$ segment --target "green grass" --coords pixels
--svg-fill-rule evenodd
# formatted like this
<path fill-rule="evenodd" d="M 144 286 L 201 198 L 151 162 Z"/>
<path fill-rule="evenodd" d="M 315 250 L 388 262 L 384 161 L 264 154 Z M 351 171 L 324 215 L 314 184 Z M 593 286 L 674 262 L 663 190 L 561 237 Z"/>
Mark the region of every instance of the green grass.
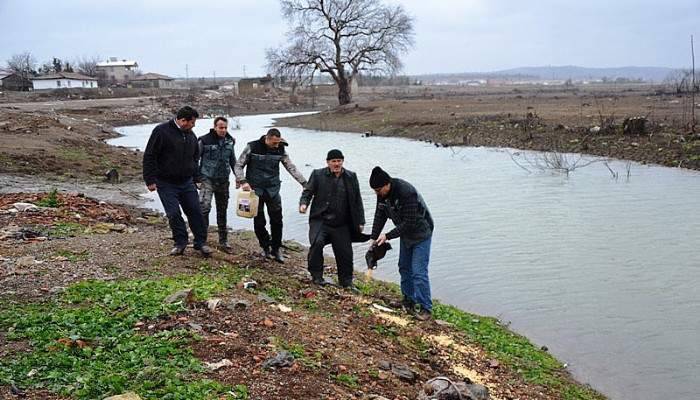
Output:
<path fill-rule="evenodd" d="M 394 284 L 377 280 L 372 279 L 368 281 L 361 279 L 356 279 L 354 283 L 362 295 L 373 297 L 380 295 L 385 295 L 389 294 L 399 296 L 401 294 L 399 286 Z"/>
<path fill-rule="evenodd" d="M 305 299 L 301 301 L 301 306 L 307 310 L 311 311 L 313 312 L 318 310 L 319 306 L 318 307 L 318 302 L 314 299 Z"/>
<path fill-rule="evenodd" d="M 58 198 L 58 193 L 56 188 L 53 188 L 46 196 L 35 203 L 38 207 L 44 207 L 57 208 L 62 204 Z"/>
<path fill-rule="evenodd" d="M 383 336 L 390 338 L 395 338 L 399 335 L 398 334 L 396 327 L 379 324 L 377 325 L 372 326 L 372 330 Z"/>
<path fill-rule="evenodd" d="M 336 381 L 347 386 L 347 387 L 354 388 L 352 389 L 359 387 L 359 379 L 355 375 L 349 374 L 339 374 L 334 377 Z"/>
<path fill-rule="evenodd" d="M 59 300 L 47 303 L 5 307 L 0 306 L 0 328 L 7 331 L 6 340 L 23 340 L 30 346 L 30 351 L 12 358 L 7 356 L 0 361 L 0 385 L 7 385 L 13 382 L 21 388 L 41 388 L 77 399 L 98 399 L 132 390 L 145 399 L 199 400 L 225 398 L 232 399 L 247 399 L 247 387 L 240 385 L 232 388 L 202 377 L 204 370 L 200 361 L 193 356 L 189 344 L 198 338 L 186 331 L 163 331 L 149 336 L 134 330 L 134 323 L 182 311 L 182 304 L 164 305 L 162 300 L 171 293 L 184 288 L 194 288 L 197 298 L 204 299 L 230 286 L 242 273 L 232 268 L 213 277 L 201 275 L 173 277 L 156 280 L 135 280 L 115 282 L 87 281 L 69 287 Z"/>
<path fill-rule="evenodd" d="M 274 345 L 280 350 L 285 350 L 292 354 L 297 361 L 306 367 L 312 369 L 316 369 L 321 366 L 322 354 L 318 352 L 315 353 L 311 356 L 307 355 L 306 349 L 302 343 L 294 343 L 288 342 L 281 338 L 275 337 Z"/>
<path fill-rule="evenodd" d="M 288 296 L 286 290 L 282 288 L 274 286 L 270 286 L 265 288 L 264 293 L 273 299 L 279 302 L 283 302 L 287 300 Z"/>
<path fill-rule="evenodd" d="M 70 222 L 56 222 L 48 231 L 48 235 L 52 237 L 62 238 L 78 236 L 86 230 L 81 224 Z"/>
<path fill-rule="evenodd" d="M 68 250 L 59 250 L 55 252 L 56 256 L 67 258 L 66 259 L 71 262 L 84 261 L 88 260 L 90 256 L 89 252 L 85 251 L 79 252 L 75 252 Z"/>
<path fill-rule="evenodd" d="M 453 306 L 445 305 L 436 302 L 433 312 L 435 318 L 452 323 L 459 329 L 465 332 L 470 340 L 479 344 L 491 356 L 520 374 L 529 383 L 542 385 L 550 388 L 561 395 L 562 400 L 581 400 L 606 399 L 588 387 L 570 381 L 564 372 L 564 368 L 561 363 L 548 353 L 537 348 L 526 338 L 511 331 L 502 326 L 497 319 L 479 316 L 462 311 Z"/>
<path fill-rule="evenodd" d="M 79 161 L 86 160 L 90 157 L 83 151 L 78 149 L 69 148 L 65 148 L 60 150 L 58 154 L 59 157 L 65 160 L 72 161 Z"/>

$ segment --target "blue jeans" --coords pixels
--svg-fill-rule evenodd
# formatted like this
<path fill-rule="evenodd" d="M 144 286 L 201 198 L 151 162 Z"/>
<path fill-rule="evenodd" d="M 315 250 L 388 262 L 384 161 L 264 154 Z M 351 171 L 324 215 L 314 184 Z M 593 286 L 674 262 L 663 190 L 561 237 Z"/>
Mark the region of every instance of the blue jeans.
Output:
<path fill-rule="evenodd" d="M 401 278 L 401 290 L 404 297 L 418 304 L 424 309 L 428 311 L 432 311 L 432 304 L 428 271 L 432 235 L 426 239 L 410 247 L 406 245 L 404 240 L 400 240 L 399 271 Z"/>
<path fill-rule="evenodd" d="M 173 236 L 175 246 L 184 247 L 188 244 L 188 238 L 186 226 L 181 214 L 180 207 L 187 217 L 190 228 L 194 236 L 194 249 L 200 249 L 206 242 L 205 222 L 201 211 L 197 189 L 191 179 L 181 184 L 175 184 L 159 180 L 157 183 L 157 189 L 158 195 L 163 205 Z"/>

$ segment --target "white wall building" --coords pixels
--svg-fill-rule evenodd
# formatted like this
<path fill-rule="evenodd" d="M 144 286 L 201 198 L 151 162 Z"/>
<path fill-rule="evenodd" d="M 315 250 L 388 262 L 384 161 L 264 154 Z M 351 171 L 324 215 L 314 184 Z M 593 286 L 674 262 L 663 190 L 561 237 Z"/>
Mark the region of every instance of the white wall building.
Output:
<path fill-rule="evenodd" d="M 111 84 L 124 83 L 128 82 L 135 77 L 136 71 L 138 65 L 136 61 L 126 60 L 119 60 L 115 57 L 110 57 L 108 61 L 97 63 L 96 65 L 98 74 L 104 82 Z"/>
<path fill-rule="evenodd" d="M 76 73 L 61 72 L 59 73 L 50 74 L 32 78 L 34 90 L 74 89 L 89 89 L 98 87 L 97 78 L 91 77 Z"/>

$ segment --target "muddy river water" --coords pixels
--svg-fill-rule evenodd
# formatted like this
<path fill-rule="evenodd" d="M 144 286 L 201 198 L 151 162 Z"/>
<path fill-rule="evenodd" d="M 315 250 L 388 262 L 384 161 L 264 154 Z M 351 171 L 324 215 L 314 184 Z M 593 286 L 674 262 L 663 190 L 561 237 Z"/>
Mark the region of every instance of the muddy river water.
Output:
<path fill-rule="evenodd" d="M 365 137 L 359 134 L 282 128 L 283 135 L 290 143 L 288 154 L 307 177 L 314 168 L 324 167 L 327 150 L 339 147 L 345 155 L 345 166 L 359 175 L 369 231 L 376 198 L 367 183 L 372 166 L 380 165 L 392 175 L 406 179 L 420 189 L 436 221 L 430 269 L 434 297 L 476 313 L 496 316 L 539 345 L 544 345 L 573 371 L 576 377 L 614 399 L 700 399 L 700 210 L 700 172 L 631 163 L 629 180 L 626 176 L 626 163 L 614 160 L 609 166 L 621 176 L 616 180 L 601 162 L 577 170 L 567 177 L 554 173 L 529 173 L 518 167 L 504 149 L 482 148 L 437 148 L 431 144 L 395 138 Z M 307 217 L 296 210 L 301 187 L 283 170 L 284 237 L 307 243 Z M 240 129 L 230 131 L 237 140 L 237 155 L 248 141 L 259 138 L 280 114 L 240 117 Z M 119 128 L 124 136 L 110 142 L 115 145 L 144 148 L 154 124 Z M 398 282 L 397 251 L 381 262 L 375 277 Z M 235 229 L 252 229 L 252 220 L 235 217 L 230 210 L 229 224 Z M 363 270 L 365 245 L 356 246 L 356 269 Z M 196 134 L 207 133 L 212 120 L 197 120 Z M 148 205 L 160 209 L 159 200 Z"/>

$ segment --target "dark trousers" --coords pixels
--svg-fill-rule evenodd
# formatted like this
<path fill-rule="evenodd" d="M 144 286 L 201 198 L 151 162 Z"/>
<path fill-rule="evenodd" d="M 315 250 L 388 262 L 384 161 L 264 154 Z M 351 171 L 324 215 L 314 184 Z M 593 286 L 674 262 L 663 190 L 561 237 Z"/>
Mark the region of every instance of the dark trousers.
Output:
<path fill-rule="evenodd" d="M 338 273 L 338 281 L 341 286 L 347 286 L 352 284 L 353 276 L 353 255 L 350 229 L 348 225 L 344 225 L 337 227 L 333 227 L 323 224 L 315 241 L 311 245 L 308 255 L 308 270 L 314 278 L 323 276 L 323 250 L 326 244 L 331 244 L 336 261 Z"/>
<path fill-rule="evenodd" d="M 274 251 L 279 249 L 281 245 L 283 225 L 282 208 L 281 197 L 278 191 L 273 197 L 265 190 L 259 198 L 258 213 L 254 219 L 254 230 L 259 243 L 262 248 L 270 248 Z M 264 210 L 266 207 L 270 220 L 271 236 L 266 229 L 266 220 Z"/>
<path fill-rule="evenodd" d="M 204 220 L 205 230 L 208 234 L 209 216 L 211 209 L 212 197 L 215 197 L 217 223 L 219 240 L 219 244 L 226 244 L 227 240 L 227 212 L 229 197 L 229 180 L 220 181 L 207 179 L 204 179 L 199 194 L 199 200 Z"/>
<path fill-rule="evenodd" d="M 196 250 L 206 243 L 206 236 L 204 220 L 200 207 L 197 190 L 192 180 L 186 182 L 181 184 L 175 184 L 162 181 L 157 181 L 157 189 L 158 195 L 163 205 L 172 232 L 175 245 L 179 247 L 185 247 L 188 242 L 188 238 L 186 226 L 181 214 L 180 207 L 187 217 L 190 228 L 194 236 L 194 246 Z"/>

